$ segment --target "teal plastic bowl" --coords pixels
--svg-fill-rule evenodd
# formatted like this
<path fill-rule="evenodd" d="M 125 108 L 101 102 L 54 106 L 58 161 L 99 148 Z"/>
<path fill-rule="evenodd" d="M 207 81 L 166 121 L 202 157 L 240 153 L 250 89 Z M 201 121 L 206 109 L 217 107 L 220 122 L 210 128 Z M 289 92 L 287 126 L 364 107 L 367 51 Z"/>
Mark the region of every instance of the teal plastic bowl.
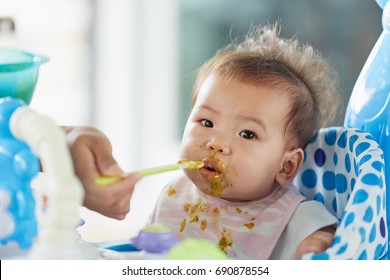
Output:
<path fill-rule="evenodd" d="M 27 104 L 29 104 L 32 98 L 38 77 L 39 70 L 39 66 L 49 60 L 49 58 L 24 51 L 13 49 L 8 49 L 0 48 L 0 98 L 7 97 L 17 98 L 22 100 Z"/>

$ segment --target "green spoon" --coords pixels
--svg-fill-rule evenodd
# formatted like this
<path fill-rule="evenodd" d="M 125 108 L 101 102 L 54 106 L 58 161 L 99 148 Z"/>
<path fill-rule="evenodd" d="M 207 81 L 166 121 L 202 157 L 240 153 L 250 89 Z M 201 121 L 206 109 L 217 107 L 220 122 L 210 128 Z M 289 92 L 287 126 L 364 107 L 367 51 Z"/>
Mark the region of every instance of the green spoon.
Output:
<path fill-rule="evenodd" d="M 131 174 L 137 173 L 144 177 L 145 176 L 153 175 L 161 173 L 173 171 L 183 169 L 192 169 L 194 170 L 202 168 L 204 165 L 204 163 L 199 161 L 194 161 L 183 159 L 174 164 L 170 164 L 157 167 L 149 168 L 141 170 L 130 172 L 125 173 L 120 176 L 105 176 L 99 177 L 95 179 L 95 184 L 99 186 L 104 186 L 112 184 L 117 182 L 121 180 Z"/>

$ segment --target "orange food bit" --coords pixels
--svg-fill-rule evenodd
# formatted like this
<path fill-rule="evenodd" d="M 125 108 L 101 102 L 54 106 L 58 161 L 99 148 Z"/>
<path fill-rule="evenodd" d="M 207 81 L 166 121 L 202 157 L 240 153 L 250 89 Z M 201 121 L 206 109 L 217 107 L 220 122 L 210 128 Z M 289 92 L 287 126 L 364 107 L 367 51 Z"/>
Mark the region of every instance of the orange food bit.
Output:
<path fill-rule="evenodd" d="M 249 229 L 254 229 L 252 228 L 256 225 L 252 222 L 249 223 L 247 223 L 243 225 Z"/>
<path fill-rule="evenodd" d="M 186 224 L 186 218 L 184 218 L 181 223 L 180 228 L 180 232 L 183 232 L 185 228 Z"/>
<path fill-rule="evenodd" d="M 221 233 L 221 238 L 218 244 L 222 251 L 225 251 L 223 252 L 227 253 L 226 250 L 227 247 L 231 247 L 233 243 L 232 236 L 231 238 L 231 233 L 229 232 L 225 229 L 223 229 Z"/>
<path fill-rule="evenodd" d="M 199 219 L 198 215 L 193 215 L 194 216 L 190 217 L 192 219 L 188 222 L 190 223 L 197 222 L 199 221 Z"/>
<path fill-rule="evenodd" d="M 172 186 L 170 186 L 167 191 L 167 195 L 170 196 L 174 196 L 172 195 L 176 194 L 176 191 L 174 187 Z"/>
<path fill-rule="evenodd" d="M 201 222 L 200 227 L 201 230 L 205 230 L 207 227 L 207 222 L 204 218 Z"/>

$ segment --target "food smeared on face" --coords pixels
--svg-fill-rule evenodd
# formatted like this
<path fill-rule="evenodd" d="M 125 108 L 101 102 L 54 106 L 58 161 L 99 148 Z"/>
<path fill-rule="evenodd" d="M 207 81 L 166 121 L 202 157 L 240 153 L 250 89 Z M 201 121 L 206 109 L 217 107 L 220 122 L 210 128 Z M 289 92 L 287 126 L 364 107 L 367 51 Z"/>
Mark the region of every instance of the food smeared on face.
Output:
<path fill-rule="evenodd" d="M 231 184 L 228 184 L 225 179 L 224 174 L 227 170 L 227 166 L 223 162 L 216 158 L 212 155 L 205 158 L 201 161 L 204 163 L 204 167 L 200 170 L 203 177 L 207 179 L 210 183 L 210 188 L 209 193 L 211 196 L 218 197 L 222 195 L 223 191 L 227 188 L 231 186 Z"/>

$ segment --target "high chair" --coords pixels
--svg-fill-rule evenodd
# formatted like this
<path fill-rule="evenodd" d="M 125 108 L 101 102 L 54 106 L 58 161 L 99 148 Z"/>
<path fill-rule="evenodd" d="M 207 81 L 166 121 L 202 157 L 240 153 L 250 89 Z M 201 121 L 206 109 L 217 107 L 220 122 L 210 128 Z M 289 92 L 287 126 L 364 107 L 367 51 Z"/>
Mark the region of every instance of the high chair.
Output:
<path fill-rule="evenodd" d="M 305 159 L 302 167 L 293 182 L 308 200 L 313 199 L 323 203 L 329 211 L 339 219 L 334 242 L 324 253 L 318 254 L 311 253 L 305 255 L 304 259 L 385 259 L 388 247 L 388 226 L 386 220 L 386 193 L 384 160 L 383 151 L 369 133 L 352 128 L 334 127 L 320 129 L 318 135 L 314 137 L 305 149 Z"/>

